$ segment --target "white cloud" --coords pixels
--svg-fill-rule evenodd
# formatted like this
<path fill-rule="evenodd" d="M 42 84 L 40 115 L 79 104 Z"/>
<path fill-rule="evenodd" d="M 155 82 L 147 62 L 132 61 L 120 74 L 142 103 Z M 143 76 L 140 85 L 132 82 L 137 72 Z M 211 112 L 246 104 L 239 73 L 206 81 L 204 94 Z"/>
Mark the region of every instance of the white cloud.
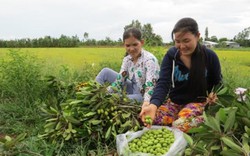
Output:
<path fill-rule="evenodd" d="M 82 39 L 84 32 L 88 32 L 90 38 L 101 39 L 108 37 L 116 40 L 122 37 L 123 30 L 125 25 L 130 24 L 132 20 L 138 20 L 143 24 L 151 23 L 155 33 L 161 35 L 166 42 L 171 41 L 171 32 L 174 25 L 180 18 L 189 16 L 197 20 L 203 37 L 207 26 L 209 31 L 209 37 L 214 35 L 218 38 L 226 37 L 231 39 L 245 28 L 250 27 L 250 1 L 248 0 L 189 0 L 135 0 L 105 0 L 87 0 L 27 0 L 0 0 L 1 3 L 0 8 L 0 39 L 27 38 L 36 38 L 48 35 L 54 37 L 58 37 L 62 34 L 70 36 L 77 35 Z"/>

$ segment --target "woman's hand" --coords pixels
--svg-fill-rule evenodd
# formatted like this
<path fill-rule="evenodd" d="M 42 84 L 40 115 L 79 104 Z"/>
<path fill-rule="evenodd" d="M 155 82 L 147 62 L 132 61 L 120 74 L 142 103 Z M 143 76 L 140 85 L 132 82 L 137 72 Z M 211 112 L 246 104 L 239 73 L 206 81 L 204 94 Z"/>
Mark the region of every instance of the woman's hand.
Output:
<path fill-rule="evenodd" d="M 145 102 L 147 101 L 143 102 L 142 106 L 140 107 L 144 108 L 144 107 L 149 105 L 151 103 L 149 102 Z"/>
<path fill-rule="evenodd" d="M 153 104 L 148 104 L 150 105 L 143 105 L 140 113 L 140 117 L 145 126 L 149 128 L 151 127 L 151 125 L 145 122 L 145 118 L 146 116 L 150 116 L 152 120 L 153 121 L 154 121 L 157 108 L 157 106 Z"/>

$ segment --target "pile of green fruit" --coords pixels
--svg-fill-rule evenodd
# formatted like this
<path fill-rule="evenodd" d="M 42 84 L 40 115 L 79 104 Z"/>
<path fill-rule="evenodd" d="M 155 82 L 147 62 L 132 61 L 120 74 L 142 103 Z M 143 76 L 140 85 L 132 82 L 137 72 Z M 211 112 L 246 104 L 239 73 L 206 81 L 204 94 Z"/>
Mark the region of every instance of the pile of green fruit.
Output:
<path fill-rule="evenodd" d="M 130 151 L 133 153 L 138 153 L 136 152 L 142 153 L 146 153 L 158 156 L 162 155 L 167 153 L 169 149 L 175 140 L 174 133 L 166 128 L 162 128 L 160 129 L 151 129 L 147 131 L 140 137 L 135 139 L 128 143 Z"/>

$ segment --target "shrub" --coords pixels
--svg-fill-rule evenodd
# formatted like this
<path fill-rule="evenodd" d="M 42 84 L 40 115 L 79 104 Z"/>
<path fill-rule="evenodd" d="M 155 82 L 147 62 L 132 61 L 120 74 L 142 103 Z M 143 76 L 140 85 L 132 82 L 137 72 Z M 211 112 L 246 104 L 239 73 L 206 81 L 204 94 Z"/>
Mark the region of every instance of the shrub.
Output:
<path fill-rule="evenodd" d="M 29 106 L 39 98 L 41 89 L 43 85 L 41 81 L 40 82 L 41 72 L 41 64 L 38 59 L 32 56 L 23 54 L 18 51 L 14 51 L 12 49 L 8 55 L 8 60 L 1 60 L 0 65 L 0 80 L 1 78 L 0 86 L 3 98 L 5 98 L 13 100 L 20 104 Z"/>

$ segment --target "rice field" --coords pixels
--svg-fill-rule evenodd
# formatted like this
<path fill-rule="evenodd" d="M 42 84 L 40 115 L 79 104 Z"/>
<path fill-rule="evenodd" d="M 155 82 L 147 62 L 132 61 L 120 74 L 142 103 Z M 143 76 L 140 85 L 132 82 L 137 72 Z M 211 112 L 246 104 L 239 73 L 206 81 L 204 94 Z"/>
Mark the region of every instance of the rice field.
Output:
<path fill-rule="evenodd" d="M 73 69 L 80 69 L 85 63 L 92 64 L 97 64 L 101 62 L 117 63 L 120 64 L 125 53 L 125 52 L 123 47 L 119 47 L 115 48 L 28 48 L 16 49 L 0 48 L 0 58 L 6 58 L 8 52 L 12 50 L 13 51 L 18 51 L 22 53 L 34 55 L 38 58 L 44 60 L 45 64 L 50 67 L 55 68 L 62 65 L 66 65 Z M 220 59 L 222 68 L 223 75 L 229 74 L 234 76 L 232 77 L 239 77 L 243 79 L 249 79 L 250 75 L 250 48 L 246 49 L 240 48 L 242 49 L 213 49 L 218 55 Z M 150 48 L 151 50 L 160 52 L 163 56 L 167 49 L 162 47 L 158 48 Z"/>
<path fill-rule="evenodd" d="M 22 52 L 22 53 L 34 55 L 41 59 L 45 60 L 46 64 L 51 65 L 55 67 L 62 65 L 67 65 L 73 68 L 81 68 L 82 65 L 86 63 L 95 64 L 102 62 L 121 62 L 122 58 L 125 53 L 123 48 L 28 48 L 16 49 L 0 48 L 0 58 L 4 58 L 6 56 L 7 52 L 11 50 L 16 51 Z"/>

